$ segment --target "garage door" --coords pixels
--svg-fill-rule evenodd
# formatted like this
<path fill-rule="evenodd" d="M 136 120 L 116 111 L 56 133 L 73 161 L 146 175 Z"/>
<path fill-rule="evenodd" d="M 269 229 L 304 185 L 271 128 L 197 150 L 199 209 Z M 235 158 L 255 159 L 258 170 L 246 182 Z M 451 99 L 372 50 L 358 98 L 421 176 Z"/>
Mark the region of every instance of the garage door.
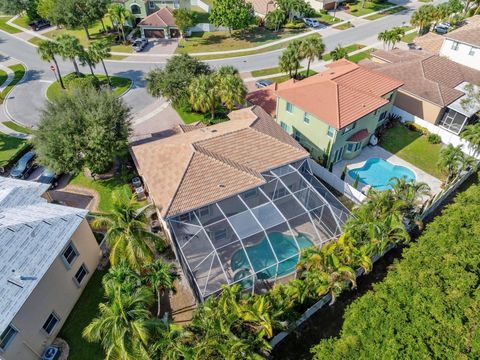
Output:
<path fill-rule="evenodd" d="M 148 38 L 163 38 L 165 37 L 163 29 L 155 30 L 150 29 L 148 30 L 144 30 L 145 37 Z"/>

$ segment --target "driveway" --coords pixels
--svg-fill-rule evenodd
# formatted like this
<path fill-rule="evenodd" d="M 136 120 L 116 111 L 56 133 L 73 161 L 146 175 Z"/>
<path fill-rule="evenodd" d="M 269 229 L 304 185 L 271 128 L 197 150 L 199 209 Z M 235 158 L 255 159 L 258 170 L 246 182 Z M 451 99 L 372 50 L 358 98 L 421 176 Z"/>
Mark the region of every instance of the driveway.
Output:
<path fill-rule="evenodd" d="M 129 56 L 124 60 L 133 61 L 147 61 L 152 59 L 152 55 L 156 56 L 161 55 L 170 56 L 175 53 L 179 43 L 179 39 L 163 39 L 151 38 L 153 39 L 148 39 L 149 43 L 142 52 L 136 53 L 131 56 Z"/>

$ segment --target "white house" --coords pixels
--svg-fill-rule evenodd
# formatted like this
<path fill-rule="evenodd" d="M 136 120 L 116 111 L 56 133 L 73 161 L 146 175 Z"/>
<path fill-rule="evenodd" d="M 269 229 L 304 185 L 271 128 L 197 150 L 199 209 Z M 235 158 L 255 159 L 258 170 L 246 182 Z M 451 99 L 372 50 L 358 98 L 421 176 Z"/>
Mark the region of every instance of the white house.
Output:
<path fill-rule="evenodd" d="M 447 57 L 451 60 L 463 65 L 479 70 L 480 70 L 480 15 L 476 15 L 468 19 L 468 24 L 460 28 L 446 34 L 439 55 Z"/>

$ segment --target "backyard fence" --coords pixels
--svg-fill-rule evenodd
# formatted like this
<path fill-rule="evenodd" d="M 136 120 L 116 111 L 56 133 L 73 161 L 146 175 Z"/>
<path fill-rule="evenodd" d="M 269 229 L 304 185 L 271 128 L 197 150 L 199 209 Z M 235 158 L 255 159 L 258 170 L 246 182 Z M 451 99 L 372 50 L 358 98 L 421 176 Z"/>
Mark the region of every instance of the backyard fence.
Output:
<path fill-rule="evenodd" d="M 329 171 L 311 159 L 309 159 L 309 164 L 314 175 L 318 176 L 320 178 L 333 188 L 338 191 L 357 204 L 361 203 L 366 199 L 365 195 L 345 182 Z"/>
<path fill-rule="evenodd" d="M 201 0 L 192 0 L 191 3 L 192 6 L 196 6 L 200 8 L 206 12 L 208 13 L 210 10 L 210 9 L 209 5 L 205 3 Z"/>
<path fill-rule="evenodd" d="M 189 29 L 189 31 L 193 33 L 198 32 L 209 32 L 220 31 L 224 31 L 229 30 L 225 27 L 216 27 L 212 24 L 206 23 L 200 23 Z"/>

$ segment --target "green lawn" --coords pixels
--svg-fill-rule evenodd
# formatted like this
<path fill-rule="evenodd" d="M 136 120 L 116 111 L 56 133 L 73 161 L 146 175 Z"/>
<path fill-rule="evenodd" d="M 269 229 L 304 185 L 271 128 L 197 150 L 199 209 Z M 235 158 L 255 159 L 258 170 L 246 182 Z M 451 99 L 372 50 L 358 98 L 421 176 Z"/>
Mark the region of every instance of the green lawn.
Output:
<path fill-rule="evenodd" d="M 66 320 L 59 334 L 60 337 L 68 342 L 70 349 L 69 360 L 103 360 L 105 355 L 100 344 L 87 342 L 81 335 L 83 330 L 98 313 L 98 304 L 103 301 L 104 293 L 101 283 L 102 277 L 108 272 L 105 270 L 96 270 L 93 274 L 76 304 L 69 316 Z"/>
<path fill-rule="evenodd" d="M 357 44 L 352 44 L 345 47 L 347 53 L 350 53 L 363 48 L 365 47 L 365 45 Z M 330 53 L 326 53 L 322 58 L 325 62 L 326 61 L 332 60 L 331 59 Z"/>
<path fill-rule="evenodd" d="M 333 26 L 334 29 L 343 30 L 344 30 L 354 27 L 354 25 L 349 21 L 345 23 L 339 25 Z"/>
<path fill-rule="evenodd" d="M 362 2 L 361 0 L 353 3 L 347 3 L 348 7 L 348 13 L 355 16 L 361 16 L 375 12 L 385 9 L 389 7 L 395 6 L 395 4 L 388 2 L 376 3 L 368 1 L 365 1 L 363 8 L 362 6 Z"/>
<path fill-rule="evenodd" d="M 0 166 L 5 167 L 9 165 L 12 160 L 19 154 L 19 152 L 23 151 L 27 145 L 27 141 L 25 140 L 10 136 L 0 132 Z"/>
<path fill-rule="evenodd" d="M 12 17 L 10 16 L 1 16 L 0 19 L 0 30 L 2 30 L 8 33 L 13 34 L 21 32 L 22 31 L 18 29 L 11 26 L 5 23 Z"/>
<path fill-rule="evenodd" d="M 14 20 L 13 23 L 24 28 L 29 29 L 29 23 L 31 22 L 28 17 L 29 16 L 23 15 L 25 16 L 21 16 Z"/>
<path fill-rule="evenodd" d="M 14 76 L 12 80 L 8 86 L 6 86 L 2 93 L 0 95 L 0 104 L 3 103 L 3 102 L 8 94 L 17 83 L 21 81 L 24 76 L 26 71 L 25 67 L 21 64 L 16 64 L 8 67 L 14 72 Z"/>
<path fill-rule="evenodd" d="M 197 18 L 199 23 L 209 23 L 209 16 L 210 14 L 206 12 L 201 8 L 197 6 L 191 6 L 191 10 L 195 12 L 197 14 Z"/>
<path fill-rule="evenodd" d="M 416 31 L 409 34 L 404 35 L 401 40 L 401 41 L 407 43 L 411 43 L 417 36 L 418 38 L 418 32 Z"/>
<path fill-rule="evenodd" d="M 276 74 L 278 73 L 282 73 L 283 72 L 280 67 L 276 66 L 278 67 L 267 68 L 258 70 L 251 71 L 251 75 L 254 77 L 258 77 Z M 301 70 L 304 67 L 300 67 Z"/>
<path fill-rule="evenodd" d="M 375 20 L 385 16 L 391 15 L 402 11 L 407 10 L 407 8 L 403 6 L 399 6 L 399 7 L 379 13 L 370 15 L 370 16 L 365 17 L 365 19 L 370 20 Z"/>
<path fill-rule="evenodd" d="M 7 121 L 2 124 L 13 130 L 20 133 L 27 134 L 33 134 L 33 133 L 32 129 L 24 127 L 12 121 Z"/>
<path fill-rule="evenodd" d="M 397 124 L 385 133 L 380 140 L 380 145 L 390 152 L 411 163 L 411 164 L 441 180 L 444 179 L 444 175 L 440 171 L 437 166 L 440 151 L 442 147 L 442 144 L 433 144 L 429 143 L 426 136 L 418 132 L 409 130 L 404 126 L 400 124 Z"/>
<path fill-rule="evenodd" d="M 197 122 L 202 122 L 206 124 L 213 124 L 222 122 L 227 120 L 227 114 L 226 110 L 220 107 L 216 111 L 216 116 L 212 121 L 210 113 L 203 114 L 201 113 L 189 111 L 185 110 L 183 107 L 177 106 L 173 106 L 185 124 L 189 124 Z"/>
<path fill-rule="evenodd" d="M 269 80 L 276 83 L 281 83 L 286 81 L 290 79 L 291 78 L 287 75 L 282 75 L 284 76 L 280 76 L 267 79 Z M 300 72 L 299 71 L 299 75 L 304 76 L 302 77 L 307 77 L 311 76 L 316 74 L 317 72 L 313 70 L 309 70 L 308 76 L 307 75 L 307 71 L 305 70 Z"/>
<path fill-rule="evenodd" d="M 127 78 L 114 76 L 110 76 L 113 88 L 113 92 L 118 96 L 122 95 L 131 87 L 132 80 Z M 46 96 L 50 101 L 60 94 L 63 90 L 58 82 L 53 82 L 47 89 Z M 104 75 L 96 74 L 97 77 L 101 82 L 106 84 L 106 76 Z M 85 77 L 90 77 L 93 75 L 89 74 Z"/>
<path fill-rule="evenodd" d="M 353 62 L 357 63 L 364 59 L 369 59 L 372 57 L 369 55 L 377 49 L 368 49 L 370 50 L 363 51 L 354 55 L 350 56 L 349 55 L 349 60 Z"/>
<path fill-rule="evenodd" d="M 177 53 L 197 53 L 223 51 L 245 49 L 255 47 L 298 34 L 305 31 L 304 29 L 298 30 L 291 30 L 285 29 L 278 32 L 271 31 L 263 27 L 259 27 L 255 26 L 246 31 L 233 31 L 231 37 L 228 31 L 205 32 L 195 33 L 186 39 L 181 39 L 178 47 L 176 50 Z"/>
<path fill-rule="evenodd" d="M 89 28 L 89 32 L 92 40 L 93 41 L 104 38 L 107 38 L 111 40 L 112 50 L 114 52 L 126 52 L 131 53 L 133 51 L 130 45 L 114 44 L 114 40 L 115 36 L 113 34 L 109 34 L 103 33 L 103 29 L 100 21 L 98 21 Z M 69 34 L 74 36 L 78 38 L 80 42 L 84 47 L 88 46 L 90 42 L 87 38 L 85 30 L 83 29 L 58 29 L 47 32 L 42 35 L 54 39 L 62 34 Z M 106 16 L 103 20 L 106 26 L 112 26 L 111 22 Z"/>
<path fill-rule="evenodd" d="M 319 14 L 319 16 L 313 17 L 320 22 L 328 25 L 332 25 L 334 24 L 342 21 L 340 18 L 336 17 L 335 18 L 332 16 L 328 14 Z"/>
<path fill-rule="evenodd" d="M 6 71 L 0 70 L 0 86 L 4 84 L 3 83 L 7 80 L 8 76 L 9 75 L 5 72 Z"/>

